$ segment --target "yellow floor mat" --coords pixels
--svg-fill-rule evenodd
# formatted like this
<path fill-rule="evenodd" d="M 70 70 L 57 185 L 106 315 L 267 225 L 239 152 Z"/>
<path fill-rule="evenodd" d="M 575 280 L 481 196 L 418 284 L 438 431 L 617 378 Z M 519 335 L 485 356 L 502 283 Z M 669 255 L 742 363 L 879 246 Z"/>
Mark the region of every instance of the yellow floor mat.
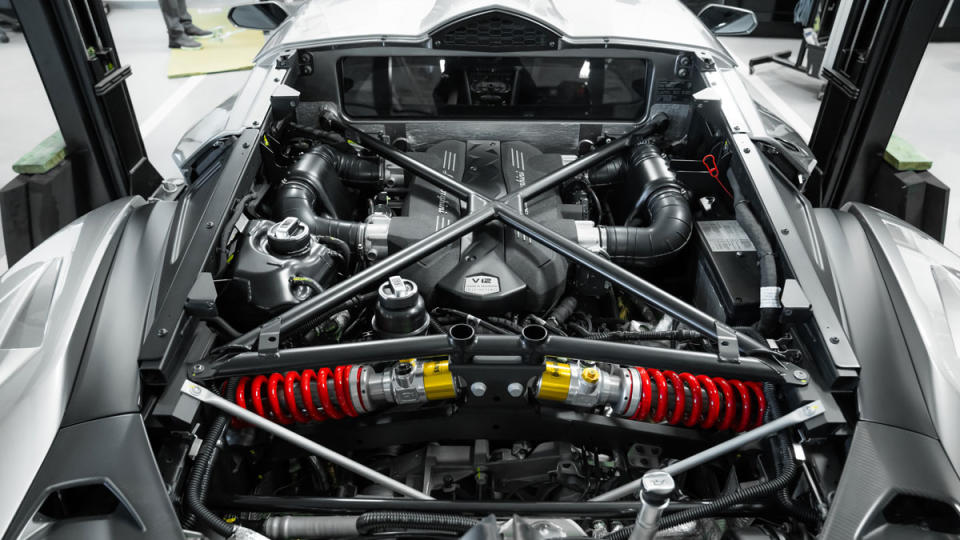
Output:
<path fill-rule="evenodd" d="M 173 78 L 212 73 L 250 69 L 254 57 L 264 45 L 264 32 L 237 28 L 227 19 L 228 7 L 189 9 L 195 25 L 213 32 L 213 36 L 198 39 L 204 46 L 199 49 L 171 49 L 168 67 L 168 78 Z"/>

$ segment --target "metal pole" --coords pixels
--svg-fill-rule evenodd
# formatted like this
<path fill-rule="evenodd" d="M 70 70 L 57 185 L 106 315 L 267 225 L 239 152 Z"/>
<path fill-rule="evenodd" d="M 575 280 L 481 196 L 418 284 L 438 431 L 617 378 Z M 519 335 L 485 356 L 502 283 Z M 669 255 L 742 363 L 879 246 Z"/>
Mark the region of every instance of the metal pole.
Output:
<path fill-rule="evenodd" d="M 353 472 L 358 475 L 398 493 L 420 500 L 434 500 L 433 498 L 409 486 L 380 473 L 364 465 L 315 442 L 212 393 L 203 387 L 190 381 L 184 381 L 181 389 L 181 393 L 210 405 L 224 412 L 241 419 L 315 455 Z"/>
<path fill-rule="evenodd" d="M 588 250 L 550 229 L 522 215 L 513 209 L 503 204 L 497 204 L 497 218 L 505 223 L 576 262 L 591 269 L 643 299 L 653 304 L 661 310 L 689 324 L 708 336 L 717 340 L 716 319 L 597 254 Z M 765 345 L 748 336 L 738 332 L 737 337 L 740 350 L 746 354 L 768 349 Z"/>
<path fill-rule="evenodd" d="M 597 165 L 630 146 L 636 138 L 649 135 L 666 126 L 670 119 L 665 113 L 658 113 L 647 122 L 629 133 L 549 174 L 517 191 L 504 196 L 497 202 L 503 202 L 519 198 L 520 201 L 525 201 L 554 187 L 558 184 L 571 178 Z"/>
<path fill-rule="evenodd" d="M 710 461 L 746 445 L 774 434 L 782 430 L 802 423 L 824 413 L 825 409 L 820 401 L 814 401 L 766 424 L 764 424 L 680 461 L 661 469 L 664 472 L 674 476 Z M 590 501 L 612 501 L 628 495 L 641 488 L 643 483 L 643 477 L 590 499 Z"/>
<path fill-rule="evenodd" d="M 349 137 L 358 140 L 363 146 L 398 166 L 442 188 L 452 192 L 465 199 L 478 199 L 487 203 L 491 200 L 469 187 L 424 164 L 357 128 L 346 124 L 353 132 Z"/>
<path fill-rule="evenodd" d="M 194 379 L 201 380 L 229 376 L 258 374 L 267 370 L 280 372 L 336 366 L 345 363 L 388 361 L 404 358 L 451 354 L 454 349 L 446 335 L 433 335 L 284 349 L 277 351 L 276 357 L 267 362 L 256 352 L 243 352 L 220 362 L 205 366 L 195 374 Z M 742 357 L 739 363 L 720 362 L 715 354 L 703 352 L 556 336 L 549 336 L 537 351 L 541 354 L 617 364 L 683 371 L 712 376 L 741 378 L 780 383 L 793 381 L 771 365 L 755 358 Z M 520 336 L 478 335 L 470 348 L 471 354 L 478 355 L 522 357 L 526 351 Z"/>
<path fill-rule="evenodd" d="M 392 255 L 372 266 L 335 285 L 322 293 L 291 308 L 279 317 L 281 333 L 297 327 L 315 314 L 336 306 L 356 294 L 377 285 L 389 276 L 402 270 L 457 239 L 490 221 L 495 216 L 492 207 L 486 207 L 465 217 Z M 251 346 L 257 339 L 260 329 L 256 328 L 231 341 L 229 345 Z"/>
<path fill-rule="evenodd" d="M 573 518 L 578 517 L 626 517 L 637 512 L 641 505 L 640 501 L 614 501 L 601 503 L 582 501 L 571 502 L 553 501 L 496 501 L 444 500 L 424 501 L 405 498 L 369 498 L 361 496 L 350 498 L 341 498 L 302 496 L 284 496 L 211 493 L 209 497 L 209 506 L 215 509 L 234 511 L 244 510 L 257 512 L 290 513 L 313 515 L 336 515 L 361 513 L 374 510 L 424 512 L 483 515 L 494 514 L 504 516 L 521 515 L 525 516 L 556 515 Z M 769 511 L 769 507 L 762 503 L 736 505 L 718 515 L 762 515 Z M 667 513 L 671 513 L 701 507 L 713 501 L 674 501 L 668 506 Z"/>

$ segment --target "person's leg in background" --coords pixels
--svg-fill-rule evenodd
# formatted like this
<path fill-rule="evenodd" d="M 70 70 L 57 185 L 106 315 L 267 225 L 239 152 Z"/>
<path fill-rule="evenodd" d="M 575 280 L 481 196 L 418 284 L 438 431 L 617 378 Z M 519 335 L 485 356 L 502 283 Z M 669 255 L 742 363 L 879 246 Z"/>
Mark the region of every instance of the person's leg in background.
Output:
<path fill-rule="evenodd" d="M 203 45 L 191 36 L 208 36 L 212 33 L 194 25 L 186 7 L 186 0 L 159 0 L 160 7 L 168 30 L 170 48 L 198 48 Z"/>

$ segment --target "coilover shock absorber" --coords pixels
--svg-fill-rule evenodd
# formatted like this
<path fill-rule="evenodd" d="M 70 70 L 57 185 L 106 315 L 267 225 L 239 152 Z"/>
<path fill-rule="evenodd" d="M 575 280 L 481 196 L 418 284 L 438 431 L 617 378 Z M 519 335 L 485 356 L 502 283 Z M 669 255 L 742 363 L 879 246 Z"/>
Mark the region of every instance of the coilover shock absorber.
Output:
<path fill-rule="evenodd" d="M 457 382 L 449 370 L 449 361 L 421 361 L 410 359 L 400 361 L 379 373 L 368 365 L 342 365 L 332 369 L 327 368 L 240 378 L 234 398 L 238 405 L 281 424 L 303 423 L 358 416 L 389 404 L 414 404 L 457 397 Z"/>
<path fill-rule="evenodd" d="M 601 364 L 595 365 L 549 360 L 536 384 L 537 398 L 582 407 L 610 407 L 613 413 L 626 418 L 708 429 L 743 431 L 761 425 L 767 404 L 760 383 L 637 367 L 621 367 Z"/>

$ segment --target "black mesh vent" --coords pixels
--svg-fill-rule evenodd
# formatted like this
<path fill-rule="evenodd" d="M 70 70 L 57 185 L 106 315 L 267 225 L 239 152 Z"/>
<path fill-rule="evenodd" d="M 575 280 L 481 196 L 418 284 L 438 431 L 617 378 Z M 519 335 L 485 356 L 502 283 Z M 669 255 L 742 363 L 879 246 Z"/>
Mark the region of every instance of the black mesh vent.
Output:
<path fill-rule="evenodd" d="M 440 30 L 433 35 L 433 46 L 438 49 L 485 51 L 520 51 L 556 49 L 560 38 L 547 28 L 519 17 L 499 12 L 490 12 L 471 17 Z"/>

